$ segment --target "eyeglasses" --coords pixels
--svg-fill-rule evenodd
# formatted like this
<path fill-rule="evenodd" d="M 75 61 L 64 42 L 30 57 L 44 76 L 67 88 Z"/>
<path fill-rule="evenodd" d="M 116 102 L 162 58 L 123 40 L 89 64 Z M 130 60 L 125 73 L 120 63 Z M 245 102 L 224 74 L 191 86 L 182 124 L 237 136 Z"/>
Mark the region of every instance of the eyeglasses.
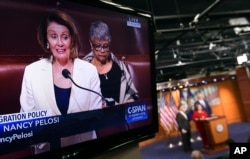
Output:
<path fill-rule="evenodd" d="M 98 44 L 94 44 L 92 41 L 92 44 L 95 50 L 97 51 L 101 51 L 103 48 L 104 51 L 108 51 L 109 49 L 109 44 L 102 45 Z"/>

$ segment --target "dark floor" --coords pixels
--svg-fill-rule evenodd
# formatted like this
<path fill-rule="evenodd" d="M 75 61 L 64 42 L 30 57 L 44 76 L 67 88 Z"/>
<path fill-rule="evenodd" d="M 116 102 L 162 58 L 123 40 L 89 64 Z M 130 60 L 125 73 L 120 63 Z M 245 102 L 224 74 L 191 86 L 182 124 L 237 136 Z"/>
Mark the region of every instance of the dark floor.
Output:
<path fill-rule="evenodd" d="M 179 140 L 180 142 L 180 137 L 176 137 L 166 140 L 162 140 L 148 145 L 141 148 L 141 159 L 190 159 L 190 153 L 185 153 L 182 149 L 182 147 L 178 145 Z M 228 125 L 229 131 L 229 138 L 235 141 L 236 142 L 246 142 L 247 140 L 248 135 L 250 135 L 250 122 L 245 122 L 247 123 L 236 123 L 230 124 Z M 205 159 L 214 159 L 223 156 L 227 156 L 229 152 L 227 151 L 229 150 L 225 150 L 220 152 L 212 154 L 204 154 Z M 193 149 L 198 149 L 199 151 L 202 147 L 202 143 L 201 140 L 197 140 L 198 133 L 194 133 L 193 132 L 192 137 L 194 140 L 194 142 L 192 142 Z M 171 149 L 170 146 L 169 148 L 170 144 L 174 145 Z"/>

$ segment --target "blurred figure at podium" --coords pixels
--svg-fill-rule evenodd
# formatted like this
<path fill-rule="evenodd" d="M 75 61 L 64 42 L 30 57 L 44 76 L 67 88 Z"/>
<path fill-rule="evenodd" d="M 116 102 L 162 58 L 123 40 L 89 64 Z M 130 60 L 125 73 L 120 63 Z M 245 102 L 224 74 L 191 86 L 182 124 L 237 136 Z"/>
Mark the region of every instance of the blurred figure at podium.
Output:
<path fill-rule="evenodd" d="M 185 112 L 185 106 L 181 104 L 182 105 L 179 105 L 178 109 L 179 111 L 176 116 L 176 120 L 178 124 L 178 129 L 181 134 L 182 141 L 183 145 L 183 148 L 185 152 L 192 152 L 191 139 L 191 132 L 189 120 L 186 113 Z"/>
<path fill-rule="evenodd" d="M 203 106 L 199 103 L 197 103 L 194 105 L 194 109 L 192 118 L 194 121 L 196 125 L 196 127 L 201 137 L 203 142 L 204 148 L 208 148 L 209 146 L 207 138 L 205 129 L 202 122 L 199 121 L 203 120 L 208 117 L 208 115 L 206 111 L 205 111 Z"/>
<path fill-rule="evenodd" d="M 205 100 L 202 93 L 198 93 L 197 96 L 197 101 L 193 104 L 196 105 L 197 103 L 201 104 L 208 115 L 209 116 L 213 115 L 212 114 L 212 111 L 210 106 L 207 100 Z"/>

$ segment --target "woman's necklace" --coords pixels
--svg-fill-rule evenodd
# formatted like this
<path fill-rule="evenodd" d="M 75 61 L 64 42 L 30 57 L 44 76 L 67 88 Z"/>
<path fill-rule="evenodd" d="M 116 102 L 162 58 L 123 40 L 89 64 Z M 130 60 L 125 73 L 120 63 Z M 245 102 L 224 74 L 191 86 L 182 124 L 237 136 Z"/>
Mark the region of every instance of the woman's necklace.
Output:
<path fill-rule="evenodd" d="M 105 79 L 108 80 L 108 76 L 107 73 L 104 73 Z"/>
<path fill-rule="evenodd" d="M 108 71 L 109 67 L 108 64 L 110 63 L 103 64 L 99 64 L 101 63 L 96 62 L 96 60 L 92 60 L 94 61 L 92 62 L 97 68 L 99 74 L 104 75 L 105 79 L 108 80 L 109 79 L 108 76 Z"/>

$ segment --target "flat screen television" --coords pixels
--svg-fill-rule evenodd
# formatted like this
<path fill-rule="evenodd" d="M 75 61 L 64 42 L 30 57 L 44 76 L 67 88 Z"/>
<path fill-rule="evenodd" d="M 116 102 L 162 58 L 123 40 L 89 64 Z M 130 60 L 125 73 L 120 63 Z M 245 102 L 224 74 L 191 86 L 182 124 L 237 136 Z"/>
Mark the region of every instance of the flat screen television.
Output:
<path fill-rule="evenodd" d="M 104 153 L 131 143 L 137 143 L 146 139 L 154 137 L 154 135 L 158 130 L 158 122 L 157 101 L 155 77 L 154 40 L 154 26 L 152 14 L 148 12 L 139 10 L 113 3 L 109 1 L 102 1 L 92 0 L 88 2 L 84 1 L 80 2 L 72 0 L 0 0 L 0 16 L 1 26 L 0 33 L 1 37 L 0 46 L 0 75 L 1 95 L 0 100 L 1 104 L 0 113 L 0 158 L 45 158 L 49 157 L 56 158 L 68 158 L 72 157 L 87 158 Z M 99 20 L 106 22 L 109 26 L 112 37 L 112 43 L 110 49 L 119 59 L 125 63 L 134 84 L 139 93 L 139 99 L 132 102 L 120 103 L 106 108 L 63 115 L 53 116 L 47 116 L 47 110 L 42 110 L 31 112 L 20 112 L 20 107 L 19 98 L 21 90 L 21 84 L 25 66 L 37 60 L 43 56 L 43 52 L 36 40 L 36 30 L 41 20 L 51 11 L 58 9 L 66 12 L 73 18 L 79 32 L 81 41 L 81 49 L 78 57 L 82 58 L 90 52 L 91 48 L 89 42 L 89 27 L 92 22 Z M 76 135 L 88 131 L 96 131 L 97 138 L 64 146 L 61 145 L 61 139 L 66 136 Z M 50 148 L 48 151 L 35 154 L 33 151 L 33 146 L 39 143 L 50 143 Z"/>

